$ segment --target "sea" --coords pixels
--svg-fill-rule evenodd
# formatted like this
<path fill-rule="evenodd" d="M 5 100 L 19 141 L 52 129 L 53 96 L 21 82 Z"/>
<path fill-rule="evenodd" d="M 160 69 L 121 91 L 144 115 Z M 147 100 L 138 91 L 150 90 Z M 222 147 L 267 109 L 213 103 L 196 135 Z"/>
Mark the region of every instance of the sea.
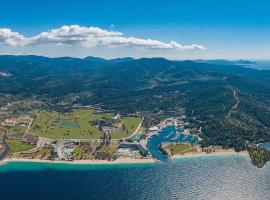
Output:
<path fill-rule="evenodd" d="M 252 68 L 260 70 L 270 70 L 270 61 L 268 60 L 259 60 L 257 61 L 256 61 L 253 63 L 249 65 L 245 65 L 245 67 Z"/>
<path fill-rule="evenodd" d="M 185 135 L 181 129 L 176 129 L 172 126 L 168 126 L 162 130 L 159 134 L 149 139 L 148 146 L 150 153 L 160 162 L 154 163 L 98 165 L 84 165 L 53 163 L 11 162 L 6 164 L 0 165 L 0 200 L 134 200 L 171 200 L 175 199 L 184 200 L 270 200 L 270 164 L 268 163 L 261 169 L 254 167 L 251 163 L 249 157 L 238 154 L 232 155 L 212 155 L 201 157 L 186 157 L 171 161 L 166 158 L 157 148 L 163 142 L 196 142 L 199 138 L 189 135 Z"/>
<path fill-rule="evenodd" d="M 212 200 L 270 200 L 270 164 L 268 163 L 261 169 L 254 167 L 250 162 L 248 157 L 240 155 L 211 155 L 213 156 L 187 158 L 183 158 L 173 161 L 168 162 L 137 164 L 91 165 L 32 163 L 13 162 L 0 166 L 0 200 L 7 200 L 97 200 L 128 200 L 132 199 L 153 200 L 189 199 Z"/>

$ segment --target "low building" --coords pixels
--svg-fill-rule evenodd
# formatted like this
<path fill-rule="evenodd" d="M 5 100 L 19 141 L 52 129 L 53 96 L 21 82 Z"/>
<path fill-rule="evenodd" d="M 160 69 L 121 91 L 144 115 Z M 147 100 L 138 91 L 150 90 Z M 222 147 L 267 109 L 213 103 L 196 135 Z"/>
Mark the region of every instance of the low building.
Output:
<path fill-rule="evenodd" d="M 68 147 L 64 147 L 63 150 L 62 154 L 64 158 L 68 160 L 72 159 L 73 153 L 73 148 Z"/>
<path fill-rule="evenodd" d="M 31 121 L 28 119 L 23 119 L 19 118 L 17 119 L 6 119 L 3 123 L 2 121 L 1 126 L 7 127 L 20 126 L 28 126 Z"/>
<path fill-rule="evenodd" d="M 150 127 L 149 130 L 151 132 L 158 131 L 159 129 L 159 127 L 155 126 L 154 127 Z"/>
<path fill-rule="evenodd" d="M 111 133 L 117 130 L 115 127 L 103 126 L 105 127 L 101 127 L 102 132 L 107 133 Z"/>
<path fill-rule="evenodd" d="M 213 153 L 211 152 L 215 152 L 215 148 L 212 147 L 214 146 L 208 146 L 210 147 L 206 147 L 202 148 L 202 152 L 204 152 L 208 154 Z"/>
<path fill-rule="evenodd" d="M 6 119 L 5 121 L 1 123 L 1 126 L 7 127 L 11 127 L 16 125 L 16 121 L 13 119 Z"/>
<path fill-rule="evenodd" d="M 123 129 L 123 123 L 122 122 L 120 113 L 119 113 L 113 117 L 112 120 L 113 125 L 116 129 L 118 131 L 122 131 Z"/>
<path fill-rule="evenodd" d="M 146 157 L 148 154 L 148 150 L 147 148 L 142 146 L 141 144 L 137 143 L 119 143 L 121 144 L 117 147 L 120 149 L 124 149 L 137 150 L 141 153 L 142 156 Z"/>
<path fill-rule="evenodd" d="M 114 124 L 118 124 L 121 123 L 121 116 L 119 112 L 118 114 L 113 117 L 112 119 Z"/>

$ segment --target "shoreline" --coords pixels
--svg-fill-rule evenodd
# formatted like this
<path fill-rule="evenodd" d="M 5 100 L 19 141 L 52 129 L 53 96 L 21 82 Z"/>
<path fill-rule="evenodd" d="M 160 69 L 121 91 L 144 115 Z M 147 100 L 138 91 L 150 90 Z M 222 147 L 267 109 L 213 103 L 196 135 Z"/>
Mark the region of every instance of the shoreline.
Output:
<path fill-rule="evenodd" d="M 8 163 L 15 162 L 27 162 L 40 163 L 59 164 L 67 164 L 86 165 L 106 165 L 125 164 L 131 164 L 150 163 L 156 163 L 157 161 L 151 158 L 147 159 L 139 159 L 125 158 L 121 158 L 114 161 L 100 160 L 76 160 L 72 161 L 50 160 L 32 159 L 24 159 L 12 158 L 8 158 L 10 159 L 5 159 L 1 161 L 0 162 L 0 166 Z"/>
<path fill-rule="evenodd" d="M 142 159 L 122 158 L 118 159 L 114 161 L 100 160 L 85 160 L 65 161 L 61 161 L 55 160 L 57 161 L 50 160 L 30 159 L 25 159 L 9 158 L 11 159 L 7 159 L 0 161 L 0 166 L 3 165 L 14 162 L 25 162 L 40 163 L 57 164 L 61 164 L 82 165 L 107 165 L 128 164 L 139 164 L 156 163 L 160 163 L 160 161 L 153 159 L 155 158 Z M 216 152 L 207 154 L 207 153 L 186 154 L 182 155 L 175 155 L 169 158 L 169 160 L 174 161 L 179 159 L 188 158 L 196 158 L 214 156 L 238 155 L 244 156 L 248 156 L 248 152 L 247 151 L 239 152 L 239 153 L 231 151 L 228 151 L 224 152 Z"/>
<path fill-rule="evenodd" d="M 170 160 L 174 160 L 184 158 L 190 158 L 203 157 L 214 156 L 218 156 L 235 155 L 247 156 L 249 155 L 247 151 L 242 151 L 238 153 L 239 152 L 231 151 L 222 151 L 218 152 L 208 153 L 203 152 L 192 154 L 194 153 L 190 153 L 182 155 L 175 155 L 170 157 Z"/>

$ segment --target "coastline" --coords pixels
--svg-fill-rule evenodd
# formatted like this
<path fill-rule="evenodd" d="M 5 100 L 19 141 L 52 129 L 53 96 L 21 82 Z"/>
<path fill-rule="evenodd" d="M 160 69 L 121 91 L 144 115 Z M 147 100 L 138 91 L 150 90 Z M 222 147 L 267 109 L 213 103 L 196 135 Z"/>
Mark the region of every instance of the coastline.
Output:
<path fill-rule="evenodd" d="M 239 152 L 231 151 L 221 151 L 219 152 L 207 153 L 203 152 L 192 154 L 194 153 L 183 154 L 185 155 L 175 155 L 170 157 L 170 160 L 174 160 L 184 158 L 203 157 L 214 156 L 218 156 L 235 155 L 247 156 L 249 155 L 247 151 L 242 151 L 238 153 Z"/>
<path fill-rule="evenodd" d="M 0 166 L 8 163 L 15 162 L 45 163 L 54 164 L 62 164 L 89 165 L 105 165 L 126 164 L 136 164 L 155 163 L 159 163 L 160 161 L 153 159 L 155 158 L 142 159 L 122 158 L 118 159 L 114 161 L 100 160 L 85 160 L 65 161 L 54 161 L 50 160 L 30 159 L 24 159 L 11 158 L 0 161 Z M 248 152 L 247 151 L 243 151 L 238 153 L 233 151 L 225 151 L 223 152 L 217 152 L 206 154 L 208 153 L 200 153 L 192 154 L 194 153 L 189 154 L 179 155 L 175 155 L 169 158 L 169 160 L 173 161 L 178 159 L 187 158 L 197 158 L 201 157 L 218 156 L 235 155 L 248 156 Z"/>
<path fill-rule="evenodd" d="M 10 158 L 8 159 L 7 159 L 0 161 L 0 166 L 8 163 L 15 162 L 25 162 L 42 163 L 61 164 L 65 164 L 92 165 L 99 165 L 103 164 L 108 165 L 113 164 L 111 165 L 118 164 L 124 164 L 149 163 L 153 163 L 157 162 L 157 161 L 151 158 L 149 159 L 139 159 L 125 158 L 121 158 L 114 161 L 100 160 L 83 160 L 65 161 L 57 161 L 49 160 L 31 159 L 24 159 Z"/>

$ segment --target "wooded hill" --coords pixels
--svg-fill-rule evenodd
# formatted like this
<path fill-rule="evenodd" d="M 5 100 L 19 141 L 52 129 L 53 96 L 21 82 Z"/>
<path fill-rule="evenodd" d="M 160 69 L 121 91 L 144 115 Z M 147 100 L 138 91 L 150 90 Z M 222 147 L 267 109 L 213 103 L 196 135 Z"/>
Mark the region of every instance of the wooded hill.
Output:
<path fill-rule="evenodd" d="M 204 140 L 203 145 L 220 145 L 227 148 L 233 148 L 241 150 L 246 148 L 246 142 L 256 142 L 270 140 L 270 71 L 263 71 L 247 68 L 234 64 L 220 64 L 216 62 L 209 63 L 197 61 L 172 61 L 161 58 L 144 58 L 140 59 L 126 58 L 107 60 L 101 58 L 89 57 L 83 59 L 66 57 L 58 58 L 51 58 L 36 56 L 0 56 L 0 72 L 10 73 L 10 77 L 0 77 L 0 90 L 1 104 L 4 105 L 8 102 L 18 99 L 31 98 L 52 103 L 56 105 L 65 102 L 70 105 L 79 104 L 85 105 L 92 104 L 102 104 L 104 108 L 116 110 L 122 113 L 131 113 L 145 111 L 149 113 L 162 111 L 168 115 L 175 115 L 180 114 L 180 110 L 184 108 L 188 116 L 196 121 L 195 126 L 201 126 Z M 159 117 L 153 120 L 158 121 Z"/>

